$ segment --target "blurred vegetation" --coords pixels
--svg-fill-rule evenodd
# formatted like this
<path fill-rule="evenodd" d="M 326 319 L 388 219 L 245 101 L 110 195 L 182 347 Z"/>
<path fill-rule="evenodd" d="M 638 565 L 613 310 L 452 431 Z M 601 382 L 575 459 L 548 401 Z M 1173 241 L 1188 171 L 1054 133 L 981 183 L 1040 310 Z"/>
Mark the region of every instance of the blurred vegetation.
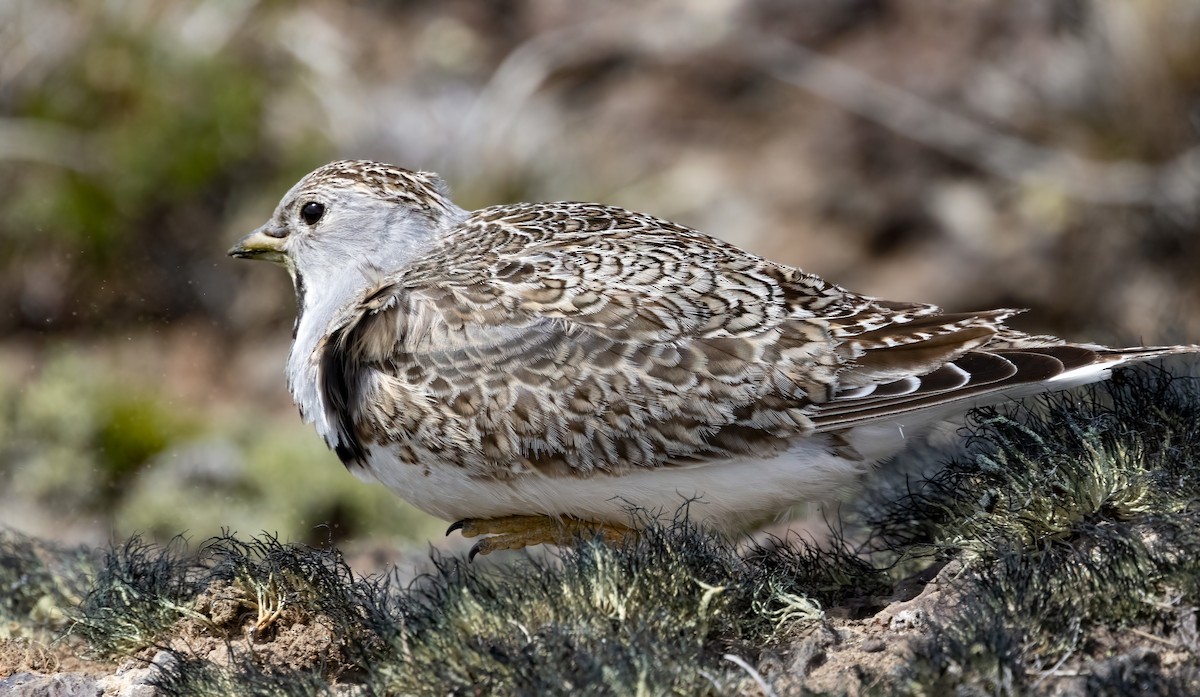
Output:
<path fill-rule="evenodd" d="M 3 460 L 22 474 L 15 476 L 12 487 L 45 504 L 54 502 L 68 510 L 80 508 L 92 511 L 109 509 L 137 471 L 173 443 L 195 437 L 198 425 L 161 402 L 156 395 L 132 389 L 96 372 L 79 356 L 65 356 L 48 364 L 37 381 L 18 392 L 10 388 L 2 399 L 12 406 L 4 424 Z"/>
<path fill-rule="evenodd" d="M 1200 218 L 1200 47 L 1200 14 L 1188 0 L 1125 4 L 1030 0 L 924 7 L 886 0 L 847 2 L 748 0 L 696 8 L 677 2 L 566 5 L 550 0 L 498 3 L 348 3 L 340 7 L 301 2 L 102 4 L 16 0 L 0 10 L 0 182 L 8 194 L 0 225 L 0 332 L 110 332 L 156 319 L 201 318 L 227 339 L 286 323 L 291 311 L 282 283 L 268 286 L 220 257 L 232 238 L 261 221 L 284 190 L 309 168 L 339 156 L 370 157 L 443 172 L 468 207 L 524 198 L 597 198 L 671 217 L 870 293 L 976 307 L 1014 305 L 1039 308 L 1041 328 L 1118 338 L 1200 335 L 1200 321 L 1179 316 L 1200 300 L 1192 269 L 1200 254 L 1195 228 Z"/>
<path fill-rule="evenodd" d="M 272 530 L 288 539 L 325 543 L 359 536 L 414 541 L 426 539 L 444 527 L 377 486 L 366 486 L 349 476 L 310 429 L 295 419 L 265 421 L 242 410 L 221 416 L 174 405 L 151 386 L 113 378 L 78 353 L 64 353 L 48 362 L 37 378 L 19 389 L 0 387 L 0 403 L 9 406 L 0 413 L 0 483 L 7 499 L 53 510 L 62 524 L 77 523 L 97 516 L 110 520 L 118 540 L 139 531 L 164 541 L 181 532 L 204 539 L 225 529 L 247 531 Z"/>
<path fill-rule="evenodd" d="M 262 185 L 282 186 L 330 156 L 318 131 L 306 129 L 292 135 L 294 141 L 273 141 L 268 135 L 267 104 L 280 90 L 277 67 L 250 42 L 229 41 L 224 47 L 200 46 L 179 36 L 184 4 L 163 4 L 158 12 L 60 2 L 17 2 L 6 10 L 9 25 L 3 59 L 14 68 L 0 93 L 0 113 L 5 116 L 0 136 L 17 158 L 0 164 L 0 182 L 9 196 L 0 217 L 0 269 L 4 270 L 0 294 L 12 300 L 11 311 L 0 316 L 0 332 L 16 329 L 113 331 L 133 323 L 212 310 L 207 298 L 215 248 L 231 214 Z M 56 21 L 61 35 L 41 38 Z M 56 39 L 53 50 L 37 43 L 39 38 Z"/>

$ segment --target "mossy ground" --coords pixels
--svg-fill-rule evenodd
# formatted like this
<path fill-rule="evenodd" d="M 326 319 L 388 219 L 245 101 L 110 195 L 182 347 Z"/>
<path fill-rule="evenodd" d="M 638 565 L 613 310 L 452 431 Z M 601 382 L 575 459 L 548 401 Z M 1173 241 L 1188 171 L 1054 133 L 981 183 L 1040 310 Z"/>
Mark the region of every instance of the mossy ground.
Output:
<path fill-rule="evenodd" d="M 106 658 L 172 656 L 156 677 L 161 694 L 620 694 L 1184 694 L 1200 692 L 1200 468 L 1200 381 L 1150 369 L 1122 372 L 1104 387 L 971 413 L 965 450 L 931 474 L 914 477 L 846 513 L 837 535 L 819 545 L 793 537 L 737 547 L 697 531 L 684 520 L 660 522 L 635 541 L 615 547 L 582 540 L 578 547 L 497 557 L 470 564 L 458 556 L 432 555 L 426 574 L 409 583 L 392 574 L 354 574 L 336 550 L 224 534 L 197 546 L 145 544 L 136 539 L 103 551 L 59 549 L 11 534 L 0 537 L 0 617 L 7 623 L 6 656 L 23 647 Z"/>

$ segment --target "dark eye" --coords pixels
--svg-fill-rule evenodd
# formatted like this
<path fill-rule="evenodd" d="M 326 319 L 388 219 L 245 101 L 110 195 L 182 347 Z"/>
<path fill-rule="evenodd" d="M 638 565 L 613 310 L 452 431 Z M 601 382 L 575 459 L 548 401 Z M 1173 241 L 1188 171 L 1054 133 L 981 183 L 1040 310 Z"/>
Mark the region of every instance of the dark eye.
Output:
<path fill-rule="evenodd" d="M 301 209 L 300 213 L 302 218 L 309 225 L 315 225 L 321 218 L 325 210 L 325 206 L 317 202 L 307 202 Z"/>

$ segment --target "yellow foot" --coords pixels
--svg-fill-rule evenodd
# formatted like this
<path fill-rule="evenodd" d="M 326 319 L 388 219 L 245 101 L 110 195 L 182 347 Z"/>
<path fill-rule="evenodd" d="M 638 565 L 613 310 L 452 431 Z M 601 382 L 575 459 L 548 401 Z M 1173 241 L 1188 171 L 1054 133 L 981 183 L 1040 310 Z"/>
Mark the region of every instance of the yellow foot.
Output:
<path fill-rule="evenodd" d="M 446 534 L 459 530 L 464 537 L 475 537 L 481 535 L 489 535 L 475 544 L 469 552 L 469 561 L 479 554 L 488 554 L 497 550 L 517 550 L 535 544 L 563 544 L 582 539 L 590 539 L 598 536 L 608 542 L 616 542 L 635 532 L 632 528 L 620 524 L 585 521 L 568 517 L 536 516 L 511 516 L 492 519 L 464 519 L 451 524 Z"/>

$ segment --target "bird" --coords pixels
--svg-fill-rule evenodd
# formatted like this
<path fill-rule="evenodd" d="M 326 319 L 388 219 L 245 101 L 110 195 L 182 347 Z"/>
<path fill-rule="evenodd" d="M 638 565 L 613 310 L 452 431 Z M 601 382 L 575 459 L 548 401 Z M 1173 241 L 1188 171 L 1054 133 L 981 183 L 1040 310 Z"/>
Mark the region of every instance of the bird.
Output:
<path fill-rule="evenodd" d="M 267 222 L 231 247 L 229 256 L 281 263 L 294 281 L 297 311 L 286 369 L 288 387 L 299 410 L 351 473 L 379 482 L 421 510 L 453 523 L 448 531 L 481 538 L 470 551 L 474 555 L 561 541 L 586 531 L 614 541 L 637 531 L 636 511 L 656 515 L 686 507 L 691 520 L 718 532 L 752 531 L 799 503 L 846 496 L 866 474 L 931 427 L 975 406 L 1100 381 L 1119 365 L 1200 350 L 1197 346 L 1112 348 L 1023 333 L 1004 324 L 1020 309 L 949 313 L 932 304 L 883 300 L 856 293 L 790 266 L 773 262 L 684 225 L 618 207 L 586 202 L 513 203 L 466 211 L 455 204 L 439 175 L 366 160 L 342 160 L 319 167 L 291 187 Z"/>

